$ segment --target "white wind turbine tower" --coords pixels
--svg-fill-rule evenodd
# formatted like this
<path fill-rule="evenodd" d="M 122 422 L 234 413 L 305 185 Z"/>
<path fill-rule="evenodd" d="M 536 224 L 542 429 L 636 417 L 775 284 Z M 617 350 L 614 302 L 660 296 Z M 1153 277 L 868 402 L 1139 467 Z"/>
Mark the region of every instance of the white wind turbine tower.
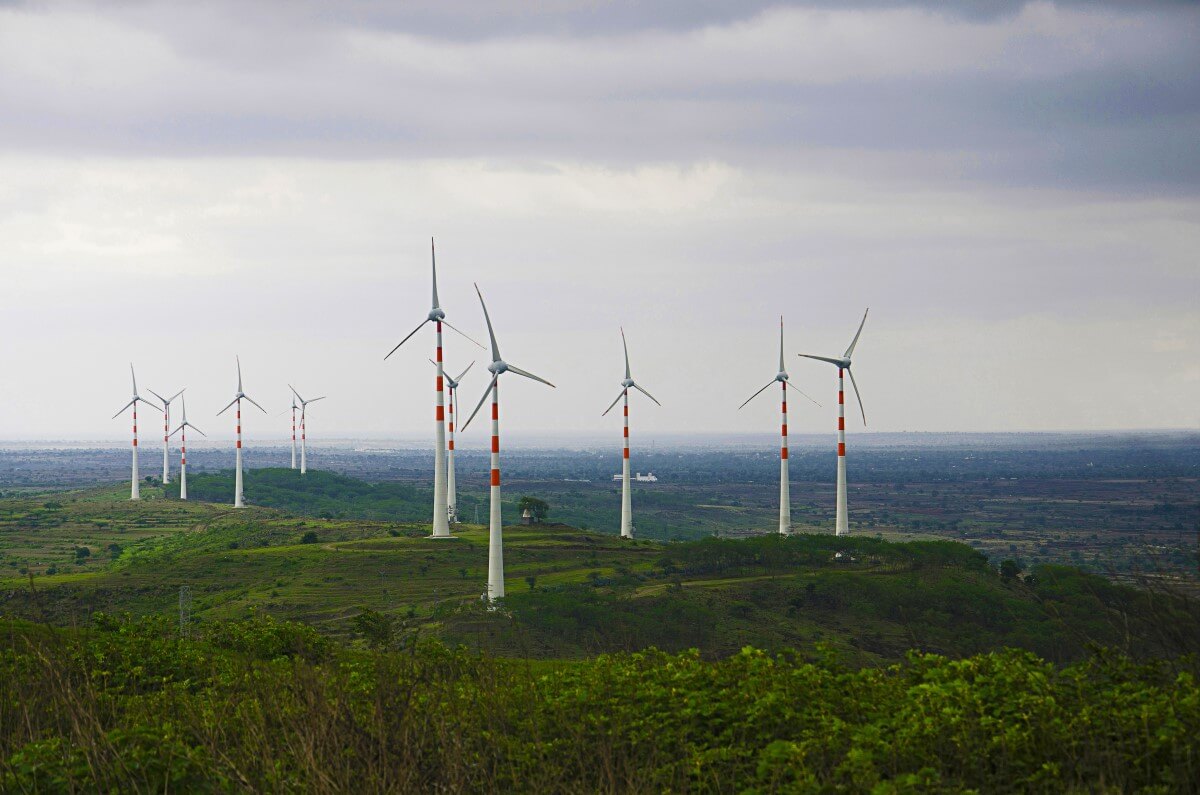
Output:
<path fill-rule="evenodd" d="M 780 491 L 779 524 L 778 532 L 782 535 L 790 535 L 791 527 L 788 435 L 787 387 L 791 388 L 809 400 L 816 404 L 815 400 L 789 382 L 789 376 L 785 369 L 784 352 L 783 321 L 781 316 L 780 325 L 779 370 L 774 379 L 755 393 L 740 406 L 739 410 L 778 381 L 781 385 L 782 409 L 780 467 Z"/>
<path fill-rule="evenodd" d="M 186 398 L 181 398 L 182 404 L 182 423 L 173 431 L 168 435 L 172 436 L 176 433 L 181 433 L 181 458 L 180 481 L 180 500 L 187 500 L 186 457 L 186 429 L 191 428 L 199 433 L 203 436 L 206 436 L 203 431 L 188 422 L 186 414 Z"/>
<path fill-rule="evenodd" d="M 844 381 L 843 371 L 849 374 L 862 415 L 864 426 L 866 425 L 865 415 L 859 391 L 851 369 L 851 358 L 864 326 L 869 312 L 868 308 L 852 341 L 841 358 L 833 358 L 807 354 L 798 354 L 803 357 L 831 363 L 838 368 L 838 445 L 835 535 L 848 535 L 846 470 L 845 455 Z"/>
<path fill-rule="evenodd" d="M 630 388 L 640 391 L 661 407 L 661 403 L 631 378 L 631 374 L 626 340 L 622 327 L 621 332 L 625 363 L 625 377 L 622 382 L 622 390 L 601 416 L 606 416 L 618 402 L 624 400 L 623 410 L 624 420 L 622 472 L 622 492 L 620 534 L 622 538 L 631 539 L 633 534 L 630 481 L 629 414 L 629 392 Z"/>
<path fill-rule="evenodd" d="M 169 398 L 165 398 L 152 390 L 147 390 L 158 399 L 163 404 L 164 422 L 163 471 L 162 482 L 165 486 L 170 483 L 169 476 L 169 445 L 168 440 L 170 433 L 170 405 L 173 400 L 181 395 L 186 390 L 182 389 Z"/>
<path fill-rule="evenodd" d="M 326 395 L 311 399 L 305 400 L 289 383 L 289 386 L 295 398 L 300 400 L 301 416 L 300 420 L 301 436 L 301 455 L 300 474 L 306 474 L 306 407 L 310 403 L 325 399 Z"/>
<path fill-rule="evenodd" d="M 452 524 L 458 524 L 458 520 L 456 500 L 456 478 L 454 458 L 455 444 L 455 417 L 457 413 L 457 390 L 462 379 L 474 363 L 473 360 L 456 378 L 446 377 L 446 387 L 448 394 L 448 424 L 447 461 L 447 499 L 448 521 Z M 437 363 L 430 360 L 433 365 Z"/>
<path fill-rule="evenodd" d="M 115 419 L 132 406 L 133 411 L 132 416 L 132 465 L 131 488 L 131 500 L 140 500 L 138 452 L 137 417 L 137 403 L 141 402 L 161 411 L 158 407 L 142 398 L 137 394 L 136 381 L 133 366 L 131 363 L 132 400 L 111 417 Z"/>
<path fill-rule="evenodd" d="M 237 361 L 238 383 L 237 392 L 233 400 L 215 416 L 219 416 L 236 404 L 236 415 L 237 419 L 236 434 L 236 454 L 234 507 L 244 507 L 243 479 L 242 438 L 241 411 L 241 400 L 245 399 L 265 414 L 265 410 L 251 398 L 244 393 L 242 383 L 242 377 L 240 369 L 240 357 L 235 357 Z"/>
<path fill-rule="evenodd" d="M 492 429 L 491 448 L 488 581 L 486 597 L 490 602 L 503 598 L 505 594 L 502 538 L 502 526 L 500 492 L 499 433 L 499 413 L 498 382 L 501 375 L 506 372 L 511 372 L 553 387 L 554 385 L 538 376 L 507 363 L 501 358 L 489 315 L 481 293 L 476 285 L 488 328 L 491 347 L 492 360 L 487 369 L 494 375 L 479 402 L 463 427 L 464 431 L 482 406 L 488 395 L 492 395 Z"/>
<path fill-rule="evenodd" d="M 440 307 L 437 290 L 436 267 L 436 256 L 433 242 L 431 238 L 432 287 L 432 307 L 426 318 L 385 356 L 386 360 L 428 322 L 434 322 L 436 331 L 436 347 L 435 364 L 437 372 L 436 381 L 434 502 L 433 509 L 432 538 L 450 538 L 449 528 L 446 477 L 446 449 L 442 328 L 443 324 L 477 345 L 483 347 L 445 320 L 445 313 Z"/>

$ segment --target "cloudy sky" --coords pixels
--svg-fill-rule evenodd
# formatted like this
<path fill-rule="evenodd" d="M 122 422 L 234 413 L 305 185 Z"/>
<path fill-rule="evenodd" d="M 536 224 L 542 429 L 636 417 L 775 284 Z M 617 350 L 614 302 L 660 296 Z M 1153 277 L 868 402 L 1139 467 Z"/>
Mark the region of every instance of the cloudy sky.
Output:
<path fill-rule="evenodd" d="M 546 0 L 508 4 L 422 0 L 405 3 L 0 3 L 0 438 L 122 438 L 128 423 L 108 418 L 129 397 L 128 362 L 137 364 L 140 384 L 162 392 L 188 386 L 190 420 L 219 437 L 233 429 L 212 415 L 233 396 L 235 352 L 241 355 L 248 392 L 273 413 L 245 423 L 257 438 L 285 436 L 286 383 L 331 398 L 314 408 L 312 435 L 417 437 L 430 432 L 432 332 L 381 359 L 429 310 L 429 237 L 437 237 L 443 306 L 452 322 L 478 338 L 486 334 L 472 281 L 484 290 L 505 358 L 559 384 L 557 390 L 509 377 L 503 403 L 506 433 L 618 433 L 619 417 L 599 415 L 620 389 L 620 324 L 628 333 L 635 377 L 665 404 L 638 403 L 633 420 L 643 433 L 771 431 L 777 422 L 774 398 L 735 408 L 776 373 L 778 316 L 786 315 L 788 363 L 794 381 L 825 406 L 792 404 L 794 431 L 834 428 L 836 372 L 795 353 L 841 354 L 866 307 L 872 310 L 854 361 L 872 431 L 1200 428 L 1200 5 L 1180 2 L 965 2 L 949 12 L 944 3 Z M 464 384 L 464 404 L 479 398 L 487 355 L 452 334 L 445 345 L 451 370 L 478 360 Z"/>

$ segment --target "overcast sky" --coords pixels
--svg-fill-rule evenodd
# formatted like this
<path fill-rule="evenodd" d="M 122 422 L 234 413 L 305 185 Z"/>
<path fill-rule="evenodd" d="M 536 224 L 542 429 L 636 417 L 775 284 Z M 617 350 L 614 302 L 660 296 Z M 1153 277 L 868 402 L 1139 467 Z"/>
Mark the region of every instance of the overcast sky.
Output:
<path fill-rule="evenodd" d="M 505 433 L 619 434 L 620 416 L 600 417 L 623 377 L 619 325 L 627 331 L 634 375 L 665 407 L 634 398 L 634 434 L 772 431 L 778 422 L 774 391 L 739 412 L 736 406 L 776 374 L 778 316 L 786 316 L 788 366 L 794 382 L 824 405 L 791 401 L 793 431 L 834 432 L 836 371 L 795 353 L 842 354 L 867 306 L 872 310 L 854 359 L 871 431 L 1200 428 L 1200 4 L 1178 2 L 968 2 L 952 12 L 935 2 L 633 2 L 554 0 L 508 4 L 434 1 L 403 3 L 0 3 L 0 438 L 123 438 L 129 423 L 108 417 L 129 398 L 128 363 L 133 360 L 142 386 L 166 393 L 187 386 L 189 419 L 216 437 L 232 434 L 232 420 L 212 417 L 235 392 L 234 353 L 241 354 L 246 390 L 273 414 L 246 417 L 251 438 L 285 437 L 289 380 L 304 393 L 331 396 L 313 407 L 310 435 L 419 437 L 432 431 L 432 331 L 423 332 L 385 363 L 382 356 L 429 312 L 429 237 L 437 237 L 442 304 L 450 321 L 479 339 L 487 336 L 472 281 L 484 290 L 505 359 L 557 383 L 556 390 L 506 375 L 502 409 Z M 480 397 L 488 355 L 451 333 L 445 343 L 449 370 L 478 362 L 463 384 L 464 410 Z"/>

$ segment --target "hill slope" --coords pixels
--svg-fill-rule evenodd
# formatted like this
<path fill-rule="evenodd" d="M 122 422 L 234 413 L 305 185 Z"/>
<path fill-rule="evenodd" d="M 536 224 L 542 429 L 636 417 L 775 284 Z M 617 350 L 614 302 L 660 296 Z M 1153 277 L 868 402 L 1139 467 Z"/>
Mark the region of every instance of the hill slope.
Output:
<path fill-rule="evenodd" d="M 1118 646 L 1140 655 L 1170 655 L 1194 649 L 1200 634 L 1200 609 L 1182 597 L 1119 586 L 1070 568 L 1041 566 L 1026 580 L 1002 578 L 977 551 L 951 542 L 890 543 L 872 538 L 811 535 L 676 543 L 628 542 L 559 525 L 506 528 L 505 545 L 508 598 L 502 611 L 487 611 L 479 601 L 486 575 L 486 530 L 480 526 L 460 525 L 453 540 L 431 540 L 421 524 L 364 520 L 304 518 L 273 508 L 251 507 L 237 512 L 225 505 L 174 501 L 148 489 L 150 499 L 130 504 L 116 488 L 57 494 L 50 500 L 0 500 L 0 568 L 0 612 L 63 624 L 82 623 L 95 611 L 175 615 L 182 585 L 191 592 L 193 617 L 202 622 L 264 614 L 308 623 L 331 635 L 363 633 L 363 611 L 381 627 L 378 643 L 416 633 L 518 656 L 565 657 L 654 646 L 671 651 L 695 647 L 707 656 L 726 656 L 749 644 L 766 649 L 830 647 L 855 663 L 898 659 L 910 647 L 960 656 L 1012 645 L 1057 661 L 1081 658 L 1089 644 Z"/>

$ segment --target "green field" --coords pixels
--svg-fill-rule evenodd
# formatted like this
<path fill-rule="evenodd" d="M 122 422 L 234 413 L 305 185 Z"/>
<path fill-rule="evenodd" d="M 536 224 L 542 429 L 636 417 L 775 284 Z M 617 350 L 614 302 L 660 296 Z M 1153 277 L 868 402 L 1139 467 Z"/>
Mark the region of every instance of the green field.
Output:
<path fill-rule="evenodd" d="M 333 637 L 365 643 L 360 616 L 380 616 L 393 643 L 408 637 L 433 637 L 509 656 L 563 658 L 654 647 L 674 651 L 695 648 L 710 657 L 727 656 L 748 645 L 766 649 L 829 647 L 856 663 L 880 664 L 915 648 L 958 656 L 1016 645 L 1055 661 L 1080 659 L 1091 644 L 1119 647 L 1144 656 L 1168 656 L 1196 649 L 1200 618 L 1196 604 L 1177 594 L 1125 587 L 1069 567 L 1041 566 L 1021 577 L 1001 577 L 992 563 L 966 545 L 937 541 L 891 542 L 871 537 L 810 534 L 680 542 L 627 541 L 554 523 L 505 529 L 506 590 L 504 610 L 487 610 L 480 600 L 486 578 L 486 529 L 459 524 L 452 540 L 430 540 L 426 524 L 353 518 L 319 518 L 311 514 L 428 510 L 410 487 L 376 486 L 329 474 L 304 481 L 307 492 L 258 484 L 256 500 L 289 505 L 304 501 L 308 518 L 290 509 L 256 506 L 236 511 L 225 504 L 175 500 L 158 487 L 133 504 L 118 487 L 0 500 L 0 612 L 65 626 L 86 624 L 93 613 L 178 616 L 181 587 L 191 594 L 190 619 L 198 624 L 263 616 L 306 623 Z M 224 485 L 217 475 L 200 490 Z"/>

